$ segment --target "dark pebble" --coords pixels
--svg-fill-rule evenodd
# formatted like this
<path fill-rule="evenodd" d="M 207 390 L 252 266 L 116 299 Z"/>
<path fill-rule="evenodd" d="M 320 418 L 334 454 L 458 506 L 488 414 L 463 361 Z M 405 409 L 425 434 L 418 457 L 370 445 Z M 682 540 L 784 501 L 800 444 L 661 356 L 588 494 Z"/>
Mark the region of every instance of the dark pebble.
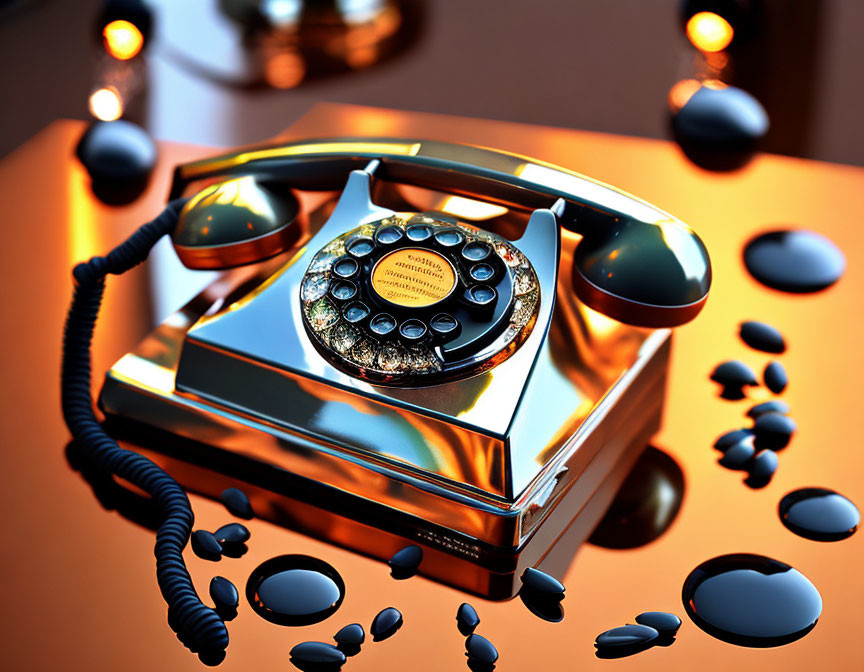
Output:
<path fill-rule="evenodd" d="M 541 571 L 534 568 L 527 568 L 521 576 L 521 581 L 524 588 L 544 597 L 560 600 L 564 597 L 565 588 L 563 584 L 553 577 Z"/>
<path fill-rule="evenodd" d="M 227 543 L 223 545 L 223 556 L 231 558 L 239 558 L 246 554 L 248 547 L 246 543 L 239 543 L 233 544 Z"/>
<path fill-rule="evenodd" d="M 473 633 L 474 629 L 479 625 L 480 619 L 475 609 L 469 603 L 462 603 L 458 609 L 456 617 L 458 628 L 460 632 L 463 636 L 467 636 Z"/>
<path fill-rule="evenodd" d="M 744 259 L 747 269 L 755 279 L 772 288 L 793 293 L 809 293 L 823 290 L 838 281 L 845 271 L 845 257 L 833 242 L 821 235 L 811 231 L 801 230 L 778 230 L 761 234 L 749 241 L 744 249 Z"/>
<path fill-rule="evenodd" d="M 797 427 L 792 419 L 782 414 L 772 412 L 761 415 L 755 419 L 753 429 L 756 436 L 756 447 L 761 448 L 768 448 L 774 450 L 779 450 L 787 446 Z"/>
<path fill-rule="evenodd" d="M 779 465 L 779 459 L 777 455 L 773 450 L 763 449 L 756 454 L 751 463 L 748 469 L 749 476 L 748 483 L 752 487 L 764 487 L 771 479 L 774 475 Z"/>
<path fill-rule="evenodd" d="M 596 656 L 602 658 L 617 658 L 632 655 L 650 648 L 660 638 L 657 630 L 651 627 L 643 625 L 626 625 L 607 630 L 596 637 L 594 645 L 597 649 Z"/>
<path fill-rule="evenodd" d="M 729 469 L 736 470 L 742 470 L 747 469 L 750 462 L 755 454 L 754 442 L 752 438 L 746 438 L 726 450 L 722 457 L 719 460 L 719 464 Z"/>
<path fill-rule="evenodd" d="M 661 636 L 673 636 L 677 633 L 682 623 L 681 619 L 674 614 L 666 612 L 643 612 L 636 617 L 636 623 L 642 625 L 655 629 Z"/>
<path fill-rule="evenodd" d="M 712 381 L 716 382 L 726 387 L 732 387 L 757 386 L 758 382 L 754 372 L 745 364 L 739 361 L 733 360 L 719 364 L 713 371 L 710 377 Z"/>
<path fill-rule="evenodd" d="M 240 518 L 247 519 L 253 519 L 254 513 L 251 504 L 246 494 L 237 488 L 228 488 L 221 493 L 220 498 L 230 513 Z"/>
<path fill-rule="evenodd" d="M 771 401 L 765 402 L 756 405 L 749 409 L 746 415 L 754 419 L 766 413 L 774 412 L 785 415 L 789 413 L 789 406 L 785 402 L 778 400 Z"/>
<path fill-rule="evenodd" d="M 229 580 L 220 576 L 216 576 L 211 579 L 209 587 L 209 593 L 211 598 L 218 609 L 223 608 L 228 610 L 237 608 L 239 604 L 239 592 L 233 583 Z"/>
<path fill-rule="evenodd" d="M 334 640 L 339 644 L 362 645 L 365 641 L 365 632 L 362 626 L 357 623 L 344 626 L 334 636 Z"/>
<path fill-rule="evenodd" d="M 765 323 L 756 321 L 748 321 L 741 324 L 739 334 L 742 340 L 750 347 L 761 351 L 777 354 L 783 353 L 786 348 L 786 344 L 783 335 L 775 328 Z"/>
<path fill-rule="evenodd" d="M 388 638 L 397 632 L 403 626 L 403 618 L 401 612 L 393 607 L 388 607 L 378 613 L 373 620 L 370 630 L 373 637 L 373 641 L 377 642 Z"/>
<path fill-rule="evenodd" d="M 844 540 L 855 533 L 860 522 L 860 513 L 853 502 L 839 493 L 832 490 L 821 488 L 804 488 L 788 493 L 781 501 L 779 507 L 780 518 L 787 528 L 800 536 L 814 541 L 829 542 Z"/>
<path fill-rule="evenodd" d="M 494 664 L 497 660 L 499 655 L 497 650 L 493 644 L 487 639 L 481 635 L 473 634 L 465 640 L 465 647 L 469 657 L 481 663 L 488 665 Z"/>
<path fill-rule="evenodd" d="M 318 672 L 322 672 L 340 669 L 347 659 L 344 653 L 334 646 L 326 643 L 310 641 L 298 644 L 290 650 L 290 660 L 298 669 Z"/>
<path fill-rule="evenodd" d="M 337 648 L 348 656 L 353 656 L 360 652 L 361 646 L 365 641 L 365 634 L 364 630 L 360 624 L 355 623 L 346 626 L 341 629 L 334 635 L 334 639 L 337 643 Z"/>
<path fill-rule="evenodd" d="M 201 558 L 213 561 L 217 561 L 221 559 L 222 552 L 223 548 L 216 538 L 211 532 L 204 530 L 195 530 L 191 536 L 191 545 L 195 554 Z"/>
<path fill-rule="evenodd" d="M 416 574 L 418 568 L 423 558 L 423 550 L 415 544 L 404 548 L 392 556 L 388 563 L 391 569 L 391 575 L 395 578 L 400 580 L 409 578 Z"/>
<path fill-rule="evenodd" d="M 788 385 L 788 377 L 785 369 L 782 364 L 776 361 L 772 361 L 766 367 L 763 374 L 763 379 L 765 384 L 773 393 L 778 394 L 782 393 Z"/>
<path fill-rule="evenodd" d="M 724 434 L 717 439 L 714 444 L 714 448 L 724 453 L 729 448 L 744 439 L 753 436 L 753 431 L 749 429 L 739 429 L 737 430 L 733 430 Z"/>
<path fill-rule="evenodd" d="M 250 537 L 250 531 L 243 525 L 239 523 L 230 523 L 221 527 L 214 532 L 214 535 L 219 542 L 224 545 L 235 545 L 245 543 Z"/>

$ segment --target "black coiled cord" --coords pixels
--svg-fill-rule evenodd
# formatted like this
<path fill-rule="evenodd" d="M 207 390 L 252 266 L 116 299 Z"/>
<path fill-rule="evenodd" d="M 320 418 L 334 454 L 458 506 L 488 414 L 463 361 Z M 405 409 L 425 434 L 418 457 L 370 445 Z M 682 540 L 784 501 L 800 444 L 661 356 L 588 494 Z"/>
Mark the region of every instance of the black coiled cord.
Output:
<path fill-rule="evenodd" d="M 101 304 L 107 275 L 120 275 L 144 261 L 157 241 L 175 228 L 184 200 L 175 200 L 154 220 L 144 225 L 105 257 L 93 257 L 88 262 L 78 264 L 73 271 L 76 287 L 65 325 L 61 381 L 62 406 L 65 422 L 89 461 L 95 465 L 132 483 L 149 494 L 158 505 L 164 517 L 157 531 L 155 549 L 157 581 L 169 609 L 169 620 L 183 643 L 192 651 L 212 660 L 225 650 L 229 640 L 226 626 L 215 611 L 202 603 L 195 590 L 182 555 L 191 533 L 194 517 L 187 494 L 175 480 L 150 460 L 139 454 L 122 448 L 103 430 L 94 413 L 91 392 L 91 345 L 94 328 Z"/>

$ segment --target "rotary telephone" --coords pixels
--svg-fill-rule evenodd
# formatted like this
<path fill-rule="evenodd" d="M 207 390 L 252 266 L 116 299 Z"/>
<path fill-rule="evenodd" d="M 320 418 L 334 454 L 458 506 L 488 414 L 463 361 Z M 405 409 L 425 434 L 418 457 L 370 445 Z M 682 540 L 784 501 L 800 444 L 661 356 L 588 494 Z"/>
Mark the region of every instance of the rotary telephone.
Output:
<path fill-rule="evenodd" d="M 539 563 L 632 445 L 642 447 L 659 425 L 670 327 L 694 319 L 706 301 L 712 275 L 708 253 L 696 233 L 671 215 L 612 187 L 550 164 L 501 151 L 452 143 L 382 138 L 329 138 L 254 148 L 178 166 L 166 211 L 104 257 L 96 257 L 75 267 L 76 291 L 65 328 L 62 406 L 67 423 L 90 461 L 147 491 L 166 516 L 157 536 L 157 579 L 179 629 L 198 650 L 225 648 L 225 625 L 198 600 L 181 557 L 193 520 L 183 488 L 153 461 L 191 488 L 214 497 L 242 471 L 258 515 L 290 524 L 371 555 L 383 555 L 410 539 L 427 549 L 421 572 L 486 596 L 511 596 L 518 570 Z M 247 286 L 218 280 L 110 368 L 99 400 L 111 426 L 132 422 L 134 440 L 153 427 L 162 446 L 175 437 L 195 445 L 187 458 L 123 450 L 96 419 L 90 394 L 89 349 L 106 278 L 140 264 L 163 235 L 170 235 L 182 264 L 194 269 L 248 268 L 258 279 Z M 377 201 L 375 185 L 403 184 L 520 214 L 525 229 L 512 238 L 444 209 L 395 209 Z M 587 311 L 606 321 L 602 331 L 619 339 L 598 356 L 591 347 Z M 304 194 L 342 192 L 310 213 Z M 291 506 L 268 497 L 291 492 Z M 624 343 L 627 358 L 613 356 Z"/>

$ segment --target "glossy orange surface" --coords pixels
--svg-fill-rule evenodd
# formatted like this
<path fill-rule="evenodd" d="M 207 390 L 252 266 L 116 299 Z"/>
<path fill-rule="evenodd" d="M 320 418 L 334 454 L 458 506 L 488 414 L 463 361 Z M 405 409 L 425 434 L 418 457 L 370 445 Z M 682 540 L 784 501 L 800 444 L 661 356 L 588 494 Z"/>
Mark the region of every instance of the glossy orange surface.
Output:
<path fill-rule="evenodd" d="M 498 646 L 500 671 L 529 669 L 758 670 L 862 669 L 864 654 L 856 636 L 864 591 L 862 532 L 838 543 L 818 543 L 794 536 L 778 521 L 777 504 L 786 492 L 805 485 L 835 488 L 864 507 L 864 453 L 859 445 L 859 377 L 862 371 L 860 295 L 864 284 L 864 240 L 859 223 L 864 202 L 864 170 L 765 155 L 734 175 L 714 176 L 691 166 L 673 144 L 495 122 L 339 106 L 320 106 L 291 128 L 286 137 L 362 134 L 417 136 L 498 147 L 563 165 L 624 189 L 675 214 L 698 231 L 711 251 L 715 280 L 707 306 L 694 322 L 676 331 L 664 427 L 654 443 L 680 464 L 686 483 L 682 510 L 672 527 L 656 541 L 633 550 L 607 550 L 588 544 L 580 548 L 563 579 L 567 587 L 564 621 L 554 624 L 537 619 L 517 600 L 498 604 L 469 598 L 482 619 L 477 631 Z M 213 153 L 206 149 L 163 144 L 159 169 L 147 194 L 131 207 L 102 207 L 90 196 L 84 172 L 71 158 L 82 124 L 55 123 L 0 163 L 4 241 L 0 253 L 5 282 L 0 466 L 5 550 L 0 557 L 3 605 L 4 668 L 18 670 L 195 670 L 202 665 L 178 643 L 166 624 L 166 610 L 155 583 L 152 533 L 102 509 L 86 482 L 69 467 L 63 455 L 68 436 L 59 412 L 58 375 L 62 322 L 71 295 L 70 266 L 79 259 L 107 250 L 162 207 L 172 164 Z M 229 624 L 231 640 L 223 670 L 291 670 L 287 652 L 300 640 L 328 641 L 341 626 L 358 620 L 367 628 L 377 610 L 393 605 L 403 612 L 406 625 L 387 642 L 367 644 L 344 670 L 467 670 L 454 616 L 464 594 L 419 577 L 396 583 L 383 564 L 263 522 L 253 521 L 249 553 L 213 564 L 186 553 L 191 573 L 202 596 L 212 575 L 225 575 L 243 591 L 248 574 L 262 561 L 282 553 L 305 553 L 325 559 L 340 571 L 348 587 L 344 604 L 334 617 L 317 625 L 291 630 L 262 621 L 242 600 L 239 618 Z M 825 610 L 816 628 L 800 641 L 777 649 L 756 650 L 732 646 L 711 638 L 686 619 L 675 644 L 616 661 L 595 660 L 592 643 L 598 632 L 631 621 L 642 610 L 670 610 L 685 618 L 679 595 L 686 575 L 703 560 L 729 552 L 759 552 L 789 563 L 809 577 L 821 592 Z M 773 482 L 760 492 L 744 487 L 741 475 L 718 467 L 711 443 L 718 434 L 743 425 L 748 402 L 721 401 L 707 375 L 720 360 L 738 357 L 760 371 L 770 356 L 747 349 L 737 338 L 738 322 L 755 317 L 782 329 L 790 346 L 781 358 L 792 380 L 784 396 L 799 427 Z M 742 246 L 755 232 L 786 225 L 810 228 L 831 237 L 847 255 L 848 271 L 836 286 L 813 296 L 789 296 L 761 287 L 746 274 L 741 259 Z M 151 328 L 145 269 L 111 280 L 94 350 L 95 390 L 102 372 Z M 219 504 L 193 496 L 198 527 L 212 529 L 232 519 Z M 750 394 L 754 402 L 768 398 L 764 388 Z"/>

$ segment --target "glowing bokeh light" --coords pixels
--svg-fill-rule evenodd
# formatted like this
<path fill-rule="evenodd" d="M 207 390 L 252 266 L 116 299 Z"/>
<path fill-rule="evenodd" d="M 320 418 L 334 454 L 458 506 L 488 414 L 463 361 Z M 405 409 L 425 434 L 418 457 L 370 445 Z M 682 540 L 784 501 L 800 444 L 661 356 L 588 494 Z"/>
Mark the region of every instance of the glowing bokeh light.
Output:
<path fill-rule="evenodd" d="M 704 52 L 718 52 L 726 48 L 732 41 L 735 32 L 727 20 L 712 12 L 700 12 L 693 15 L 686 24 L 686 33 L 691 43 L 697 48 Z"/>
<path fill-rule="evenodd" d="M 120 60 L 128 60 L 136 56 L 142 49 L 145 40 L 141 32 L 133 23 L 123 20 L 113 20 L 103 28 L 103 35 L 105 47 L 110 55 Z"/>
<path fill-rule="evenodd" d="M 120 118 L 123 113 L 123 102 L 117 90 L 112 87 L 106 87 L 99 89 L 91 94 L 89 101 L 89 109 L 92 115 L 96 118 L 103 121 L 112 121 Z"/>

